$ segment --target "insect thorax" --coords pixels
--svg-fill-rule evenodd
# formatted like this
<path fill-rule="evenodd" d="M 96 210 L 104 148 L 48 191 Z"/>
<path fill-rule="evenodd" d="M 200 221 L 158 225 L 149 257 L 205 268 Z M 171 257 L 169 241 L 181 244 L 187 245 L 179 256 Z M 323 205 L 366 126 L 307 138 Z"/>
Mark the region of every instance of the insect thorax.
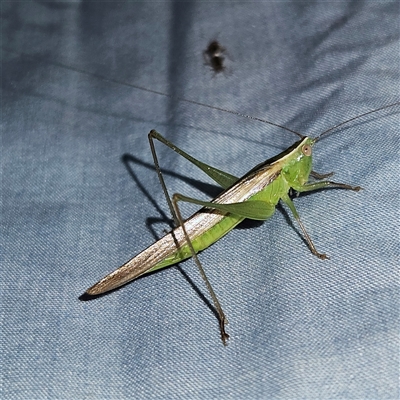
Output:
<path fill-rule="evenodd" d="M 282 174 L 289 184 L 293 188 L 304 185 L 308 181 L 310 173 L 312 169 L 312 147 L 314 143 L 313 139 L 309 138 L 304 138 L 295 149 L 291 150 L 293 151 L 285 157 L 287 159 L 283 163 L 282 170 Z"/>

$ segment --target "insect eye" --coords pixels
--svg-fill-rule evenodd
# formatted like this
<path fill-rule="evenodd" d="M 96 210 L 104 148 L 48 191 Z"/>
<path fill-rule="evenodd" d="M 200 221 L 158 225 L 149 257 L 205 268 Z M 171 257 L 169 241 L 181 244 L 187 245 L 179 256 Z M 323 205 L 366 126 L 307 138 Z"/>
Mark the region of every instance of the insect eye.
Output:
<path fill-rule="evenodd" d="M 309 145 L 307 144 L 303 146 L 302 149 L 303 154 L 307 156 L 311 156 L 312 152 L 312 147 Z"/>

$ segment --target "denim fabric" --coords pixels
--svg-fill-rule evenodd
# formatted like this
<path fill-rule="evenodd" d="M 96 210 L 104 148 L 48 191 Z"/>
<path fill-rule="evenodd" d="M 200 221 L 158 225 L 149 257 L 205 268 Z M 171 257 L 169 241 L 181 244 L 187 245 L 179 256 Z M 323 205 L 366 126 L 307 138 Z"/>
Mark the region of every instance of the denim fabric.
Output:
<path fill-rule="evenodd" d="M 225 348 L 220 341 L 217 320 L 206 300 L 210 298 L 192 261 L 151 274 L 96 300 L 84 301 L 78 299 L 88 287 L 152 243 L 168 226 L 169 211 L 154 171 L 146 134 L 153 128 L 198 159 L 238 176 L 292 144 L 297 138 L 289 132 L 260 122 L 176 100 L 181 97 L 269 120 L 312 137 L 351 117 L 400 100 L 399 1 L 351 1 L 324 2 L 141 2 L 2 3 L 2 183 L 1 342 L 2 399 L 399 399 L 399 189 L 399 106 L 355 120 L 321 139 L 314 148 L 314 169 L 321 173 L 335 171 L 334 180 L 364 187 L 362 192 L 326 190 L 294 198 L 295 205 L 318 250 L 331 256 L 323 262 L 311 254 L 289 210 L 282 206 L 265 224 L 246 222 L 199 256 L 229 320 L 230 344 Z M 218 188 L 199 170 L 166 147 L 156 145 L 169 190 L 208 200 L 218 193 Z M 203 52 L 213 38 L 226 48 L 225 72 L 215 74 L 205 62 Z M 130 84 L 170 94 L 172 98 L 137 89 Z M 185 217 L 198 208 L 183 204 Z"/>

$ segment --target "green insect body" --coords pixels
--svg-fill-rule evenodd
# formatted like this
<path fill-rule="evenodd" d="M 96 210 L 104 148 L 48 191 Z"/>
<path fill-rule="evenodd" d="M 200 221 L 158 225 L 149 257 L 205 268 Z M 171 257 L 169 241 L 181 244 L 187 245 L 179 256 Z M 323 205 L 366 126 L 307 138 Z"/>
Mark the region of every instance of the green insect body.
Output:
<path fill-rule="evenodd" d="M 246 218 L 261 220 L 265 220 L 273 215 L 276 205 L 280 199 L 287 200 L 290 187 L 300 192 L 311 173 L 312 159 L 311 148 L 314 143 L 313 139 L 306 137 L 279 155 L 255 167 L 240 179 L 232 177 L 231 185 L 210 203 L 195 201 L 204 207 L 185 221 L 185 227 L 196 253 L 207 248 L 226 234 Z M 183 233 L 182 227 L 179 226 L 86 291 L 89 295 L 96 295 L 114 289 L 142 275 L 177 263 L 191 257 L 191 251 Z"/>

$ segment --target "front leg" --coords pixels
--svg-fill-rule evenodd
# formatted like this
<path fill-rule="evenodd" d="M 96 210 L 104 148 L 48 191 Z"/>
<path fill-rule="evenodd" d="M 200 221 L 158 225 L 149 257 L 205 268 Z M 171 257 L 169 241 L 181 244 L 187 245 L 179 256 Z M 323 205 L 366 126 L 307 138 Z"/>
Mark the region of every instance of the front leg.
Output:
<path fill-rule="evenodd" d="M 319 180 L 325 179 L 330 177 L 334 175 L 334 172 L 327 173 L 325 174 L 321 174 L 315 171 L 311 171 L 310 174 L 314 179 Z"/>
<path fill-rule="evenodd" d="M 323 181 L 319 182 L 310 182 L 303 185 L 302 186 L 294 187 L 295 190 L 299 192 L 306 192 L 318 190 L 328 188 L 337 188 L 351 190 L 356 191 L 360 191 L 362 188 L 359 186 L 352 186 L 347 184 L 334 182 L 330 181 Z"/>
<path fill-rule="evenodd" d="M 353 186 L 346 184 L 329 181 L 322 181 L 318 182 L 311 182 L 292 188 L 298 192 L 306 192 L 318 190 L 328 188 L 337 188 L 358 191 L 362 189 L 360 186 Z M 324 254 L 317 251 L 303 224 L 302 223 L 295 207 L 292 201 L 288 195 L 286 195 L 281 198 L 284 203 L 288 205 L 301 228 L 312 253 L 321 259 L 325 259 L 330 258 Z"/>
<path fill-rule="evenodd" d="M 301 221 L 298 213 L 294 205 L 288 194 L 285 195 L 281 197 L 281 199 L 290 209 L 294 217 L 298 223 L 300 227 L 303 232 L 305 238 L 312 253 L 321 259 L 329 259 L 329 258 L 326 254 L 322 253 L 320 253 L 316 250 L 315 246 Z"/>

